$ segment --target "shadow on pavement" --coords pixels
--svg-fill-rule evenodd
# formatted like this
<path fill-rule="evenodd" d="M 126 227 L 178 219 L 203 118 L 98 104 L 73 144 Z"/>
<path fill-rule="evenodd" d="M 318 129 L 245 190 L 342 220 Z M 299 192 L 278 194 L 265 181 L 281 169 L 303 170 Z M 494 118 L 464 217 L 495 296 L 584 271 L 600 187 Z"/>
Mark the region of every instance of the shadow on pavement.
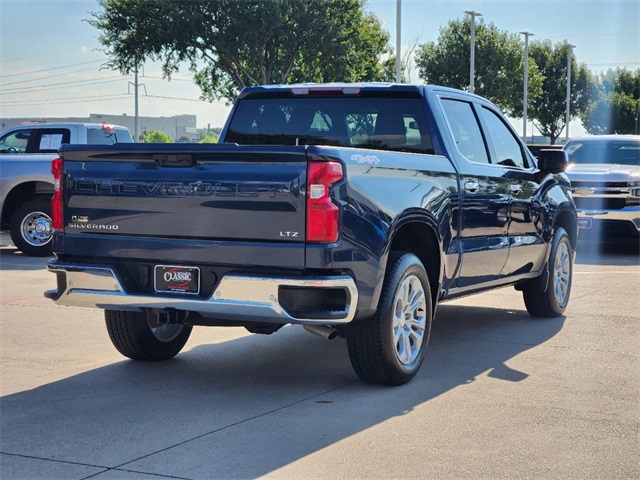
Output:
<path fill-rule="evenodd" d="M 46 264 L 50 257 L 30 257 L 25 255 L 16 248 L 11 246 L 3 246 L 0 250 L 0 270 L 41 270 L 45 269 Z"/>
<path fill-rule="evenodd" d="M 529 373 L 512 370 L 505 363 L 525 351 L 545 343 L 562 329 L 564 318 L 532 319 L 524 311 L 445 305 L 439 309 L 428 354 L 422 370 L 412 383 L 395 389 L 360 383 L 350 367 L 345 340 L 326 341 L 305 332 L 299 327 L 288 327 L 269 337 L 253 335 L 217 344 L 198 346 L 179 355 L 174 360 L 161 363 L 144 363 L 125 360 L 0 399 L 2 441 L 1 452 L 102 467 L 191 478 L 253 478 L 267 474 L 394 417 L 401 416 L 449 391 L 469 383 L 484 374 L 510 382 L 526 381 Z M 492 334 L 508 325 L 497 339 Z"/>

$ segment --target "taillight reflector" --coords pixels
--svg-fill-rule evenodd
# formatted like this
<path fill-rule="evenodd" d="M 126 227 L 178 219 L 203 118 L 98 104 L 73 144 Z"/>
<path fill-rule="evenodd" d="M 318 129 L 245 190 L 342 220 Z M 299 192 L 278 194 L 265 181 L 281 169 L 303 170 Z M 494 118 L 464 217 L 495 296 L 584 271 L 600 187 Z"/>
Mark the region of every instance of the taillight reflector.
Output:
<path fill-rule="evenodd" d="M 342 165 L 337 162 L 329 162 L 315 161 L 309 163 L 307 195 L 307 224 L 306 241 L 312 243 L 332 243 L 338 241 L 340 213 L 339 207 L 332 202 L 329 195 L 331 186 L 340 181 L 343 177 Z"/>
<path fill-rule="evenodd" d="M 60 232 L 64 231 L 63 208 L 63 195 L 62 197 L 63 189 L 62 177 L 63 167 L 63 158 L 56 158 L 52 160 L 51 170 L 54 177 L 54 192 L 51 203 L 51 208 L 52 228 L 56 231 Z"/>

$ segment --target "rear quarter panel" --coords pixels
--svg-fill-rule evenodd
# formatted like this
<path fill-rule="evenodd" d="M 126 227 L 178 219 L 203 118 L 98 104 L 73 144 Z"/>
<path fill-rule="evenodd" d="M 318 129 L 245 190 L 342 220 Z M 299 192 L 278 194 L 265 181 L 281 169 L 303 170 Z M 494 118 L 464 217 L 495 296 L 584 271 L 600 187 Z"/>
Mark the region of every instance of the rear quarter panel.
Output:
<path fill-rule="evenodd" d="M 339 161 L 344 165 L 345 181 L 334 190 L 334 201 L 342 205 L 342 220 L 341 237 L 339 243 L 331 246 L 307 245 L 307 259 L 306 264 L 308 268 L 330 268 L 352 272 L 357 281 L 360 298 L 359 311 L 366 312 L 375 309 L 381 292 L 388 255 L 394 233 L 404 224 L 411 221 L 424 223 L 434 231 L 441 246 L 441 251 L 448 252 L 450 243 L 455 234 L 453 216 L 457 208 L 458 194 L 458 184 L 456 172 L 449 160 L 442 156 L 359 149 L 320 147 L 309 147 L 308 154 L 309 159 L 331 159 Z M 458 259 L 457 255 L 445 255 L 441 270 L 446 278 L 452 274 Z"/>

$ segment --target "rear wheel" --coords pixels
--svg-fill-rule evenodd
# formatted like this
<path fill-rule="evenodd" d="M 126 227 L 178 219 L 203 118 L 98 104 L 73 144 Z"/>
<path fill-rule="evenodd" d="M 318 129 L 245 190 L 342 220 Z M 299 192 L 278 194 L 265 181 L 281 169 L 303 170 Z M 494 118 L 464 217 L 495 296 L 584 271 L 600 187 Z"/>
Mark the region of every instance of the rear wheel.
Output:
<path fill-rule="evenodd" d="M 389 258 L 387 271 L 378 309 L 373 318 L 354 322 L 347 329 L 347 340 L 350 358 L 354 369 L 361 379 L 370 383 L 388 385 L 400 385 L 409 382 L 417 373 L 424 359 L 429 339 L 432 319 L 432 303 L 428 278 L 422 263 L 415 255 L 408 253 L 392 253 Z"/>
<path fill-rule="evenodd" d="M 51 241 L 52 237 L 52 224 L 50 216 L 51 205 L 49 199 L 41 197 L 29 201 L 17 208 L 11 218 L 10 225 L 10 232 L 12 240 L 16 247 L 26 255 L 33 256 L 50 256 L 52 253 Z"/>
<path fill-rule="evenodd" d="M 192 327 L 188 325 L 178 324 L 150 324 L 144 312 L 135 312 L 111 310 L 105 310 L 105 320 L 108 333 L 113 344 L 120 353 L 127 357 L 135 360 L 152 361 L 160 361 L 172 358 L 179 353 L 186 343 L 190 335 Z"/>
<path fill-rule="evenodd" d="M 549 259 L 549 276 L 545 282 L 538 278 L 523 287 L 524 302 L 528 312 L 535 317 L 556 317 L 562 315 L 568 305 L 572 281 L 573 259 L 572 249 L 567 232 L 560 226 L 555 232 Z"/>

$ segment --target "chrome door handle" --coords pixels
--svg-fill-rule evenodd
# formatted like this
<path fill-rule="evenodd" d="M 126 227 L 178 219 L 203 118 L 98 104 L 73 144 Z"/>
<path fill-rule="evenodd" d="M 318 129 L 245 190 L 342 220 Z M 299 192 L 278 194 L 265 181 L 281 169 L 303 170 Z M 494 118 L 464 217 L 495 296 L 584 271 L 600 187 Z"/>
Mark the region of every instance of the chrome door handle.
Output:
<path fill-rule="evenodd" d="M 509 188 L 510 192 L 514 194 L 517 194 L 521 192 L 522 190 L 522 186 L 519 184 L 511 184 Z"/>
<path fill-rule="evenodd" d="M 476 181 L 469 181 L 464 184 L 464 188 L 466 192 L 471 193 L 475 193 L 478 191 L 479 187 L 479 183 Z"/>

